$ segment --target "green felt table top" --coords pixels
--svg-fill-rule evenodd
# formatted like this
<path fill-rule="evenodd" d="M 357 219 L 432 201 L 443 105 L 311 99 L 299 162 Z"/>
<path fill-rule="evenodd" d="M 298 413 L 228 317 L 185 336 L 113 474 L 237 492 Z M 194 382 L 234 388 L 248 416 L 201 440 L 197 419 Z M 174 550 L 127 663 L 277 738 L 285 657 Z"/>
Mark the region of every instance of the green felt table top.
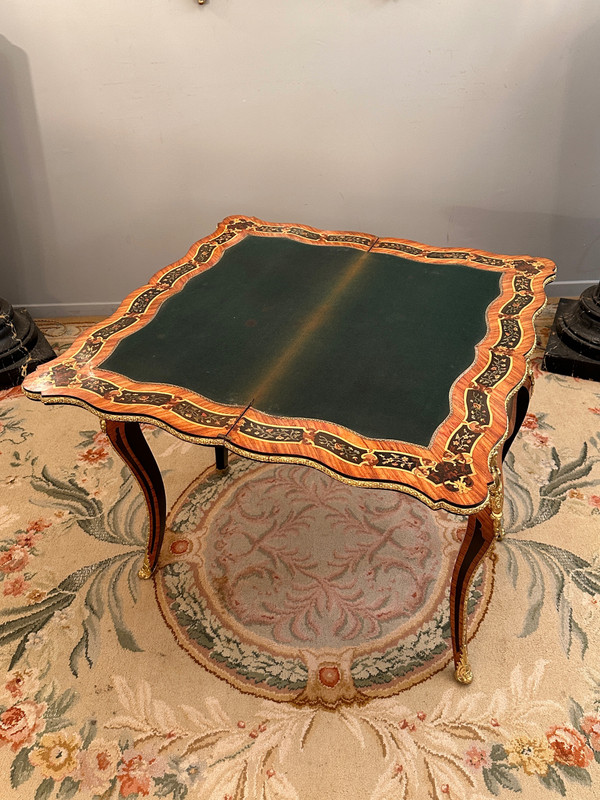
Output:
<path fill-rule="evenodd" d="M 427 446 L 436 429 L 449 414 L 451 385 L 474 362 L 476 345 L 486 336 L 486 309 L 499 296 L 501 271 L 477 269 L 460 263 L 425 263 L 386 253 L 362 251 L 351 247 L 310 245 L 280 236 L 267 238 L 250 235 L 225 251 L 218 263 L 190 279 L 179 292 L 167 298 L 149 322 L 120 341 L 112 353 L 99 366 L 141 383 L 164 383 L 185 388 L 219 403 L 255 408 L 273 416 L 327 420 L 372 438 L 401 440 Z"/>

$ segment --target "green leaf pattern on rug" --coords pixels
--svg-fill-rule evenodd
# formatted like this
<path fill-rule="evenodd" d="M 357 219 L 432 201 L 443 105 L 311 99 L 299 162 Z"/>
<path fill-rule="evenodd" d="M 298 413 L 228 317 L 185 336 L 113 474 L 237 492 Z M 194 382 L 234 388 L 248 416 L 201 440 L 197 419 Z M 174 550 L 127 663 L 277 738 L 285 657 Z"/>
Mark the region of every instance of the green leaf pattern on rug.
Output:
<path fill-rule="evenodd" d="M 48 591 L 30 591 L 27 597 L 27 604 L 4 609 L 0 613 L 0 646 L 18 641 L 10 663 L 11 669 L 19 662 L 27 648 L 51 621 L 69 609 L 84 589 L 81 635 L 70 654 L 69 665 L 75 677 L 79 674 L 83 661 L 91 668 L 97 659 L 100 648 L 100 623 L 105 613 L 109 612 L 120 647 L 132 651 L 141 651 L 135 636 L 124 621 L 120 594 L 122 585 L 126 585 L 134 603 L 137 599 L 137 572 L 141 564 L 147 526 L 144 504 L 135 481 L 124 466 L 114 495 L 108 497 L 108 505 L 86 486 L 90 470 L 113 464 L 108 455 L 108 441 L 105 434 L 84 430 L 80 446 L 84 450 L 72 476 L 58 477 L 45 465 L 38 471 L 36 458 L 31 460 L 31 486 L 38 494 L 37 504 L 54 510 L 54 518 L 33 520 L 26 530 L 18 530 L 12 538 L 3 541 L 0 547 L 0 582 L 5 580 L 39 554 L 37 546 L 45 531 L 59 518 L 65 526 L 76 524 L 84 533 L 101 541 L 118 545 L 134 545 L 136 549 L 107 558 L 73 572 Z M 25 573 L 13 579 L 6 594 L 22 595 L 35 573 Z"/>
<path fill-rule="evenodd" d="M 31 432 L 27 430 L 23 419 L 17 419 L 14 410 L 10 405 L 6 407 L 0 407 L 0 438 L 5 446 L 8 442 L 14 445 L 18 445 L 24 443 L 28 437 L 32 436 Z M 19 460 L 20 456 L 16 453 L 12 455 Z"/>
<path fill-rule="evenodd" d="M 545 572 L 552 578 L 552 597 L 558 616 L 560 640 L 566 654 L 570 655 L 574 638 L 579 640 L 581 647 L 581 654 L 585 655 L 588 645 L 588 638 L 583 628 L 573 617 L 573 611 L 566 588 L 570 580 L 571 585 L 593 597 L 600 592 L 600 570 L 582 558 L 555 546 L 533 541 L 508 538 L 505 543 L 508 556 L 507 568 L 516 589 L 519 576 L 519 556 L 527 567 L 529 574 L 527 595 L 530 603 L 519 636 L 526 637 L 537 630 L 541 613 L 546 597 L 546 587 Z"/>
<path fill-rule="evenodd" d="M 580 621 L 575 620 L 571 598 L 573 587 L 593 598 L 600 592 L 600 566 L 589 562 L 565 549 L 532 540 L 516 538 L 515 534 L 522 533 L 554 517 L 567 500 L 583 498 L 582 488 L 597 485 L 597 480 L 587 479 L 595 465 L 600 462 L 599 441 L 594 435 L 582 443 L 578 457 L 564 462 L 557 451 L 540 431 L 548 427 L 543 420 L 543 415 L 527 414 L 524 431 L 538 436 L 533 446 L 538 450 L 549 449 L 548 474 L 538 475 L 539 485 L 535 496 L 514 470 L 514 455 L 509 453 L 503 466 L 506 486 L 505 509 L 505 524 L 507 535 L 503 543 L 503 550 L 506 554 L 506 566 L 513 586 L 516 590 L 522 577 L 521 564 L 526 568 L 528 605 L 519 635 L 526 638 L 538 629 L 542 610 L 547 596 L 547 578 L 550 578 L 552 599 L 557 612 L 560 641 L 566 655 L 570 656 L 574 639 L 579 642 L 582 657 L 588 648 L 588 637 Z"/>
<path fill-rule="evenodd" d="M 506 531 L 516 533 L 532 528 L 556 515 L 559 511 L 561 506 L 569 496 L 585 487 L 597 485 L 597 480 L 583 480 L 589 475 L 596 463 L 600 462 L 598 439 L 592 436 L 588 442 L 583 443 L 578 457 L 563 464 L 556 447 L 550 447 L 549 462 L 545 462 L 549 468 L 549 474 L 538 476 L 540 483 L 538 495 L 535 499 L 515 471 L 514 466 L 515 457 L 511 451 L 507 456 L 503 468 L 506 485 L 506 492 L 504 510 Z"/>

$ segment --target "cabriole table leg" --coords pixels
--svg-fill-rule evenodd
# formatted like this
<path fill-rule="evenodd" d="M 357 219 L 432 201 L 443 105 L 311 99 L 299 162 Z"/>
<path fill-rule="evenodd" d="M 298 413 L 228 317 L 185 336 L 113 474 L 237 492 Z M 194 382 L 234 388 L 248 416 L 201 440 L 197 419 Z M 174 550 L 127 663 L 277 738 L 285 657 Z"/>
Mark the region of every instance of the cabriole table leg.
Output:
<path fill-rule="evenodd" d="M 143 564 L 138 574 L 140 578 L 149 579 L 156 568 L 165 530 L 166 514 L 166 498 L 162 477 L 151 450 L 137 422 L 126 422 L 107 419 L 103 421 L 103 427 L 113 446 L 130 469 L 142 489 L 147 505 L 149 517 L 149 531 L 147 549 Z"/>
<path fill-rule="evenodd" d="M 467 684 L 472 681 L 472 671 L 468 660 L 467 647 L 467 632 L 466 625 L 468 592 L 471 579 L 495 539 L 502 540 L 504 536 L 503 515 L 504 487 L 502 472 L 502 462 L 515 438 L 526 415 L 532 389 L 533 381 L 531 374 L 527 375 L 512 402 L 509 421 L 509 434 L 503 445 L 501 453 L 497 451 L 491 452 L 490 465 L 493 481 L 489 491 L 489 504 L 477 514 L 469 516 L 468 527 L 455 564 L 452 579 L 450 599 L 452 641 L 456 678 L 459 682 Z"/>
<path fill-rule="evenodd" d="M 452 642 L 456 678 L 460 683 L 469 684 L 472 680 L 472 673 L 467 654 L 467 604 L 470 582 L 477 568 L 493 543 L 495 537 L 493 517 L 489 505 L 476 514 L 469 516 L 467 530 L 459 551 L 453 572 L 450 596 L 450 615 Z"/>

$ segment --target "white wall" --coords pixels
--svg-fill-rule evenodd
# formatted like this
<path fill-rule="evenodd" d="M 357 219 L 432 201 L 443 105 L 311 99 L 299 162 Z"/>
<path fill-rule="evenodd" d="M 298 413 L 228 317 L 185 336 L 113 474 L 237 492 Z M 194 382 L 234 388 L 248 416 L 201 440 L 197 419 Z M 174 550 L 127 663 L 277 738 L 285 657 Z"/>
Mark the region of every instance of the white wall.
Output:
<path fill-rule="evenodd" d="M 429 242 L 551 257 L 559 263 L 559 294 L 576 294 L 600 277 L 600 6 L 597 0 L 212 0 L 202 7 L 191 0 L 104 0 L 98 2 L 1 0 L 0 15 L 0 295 L 41 315 L 103 313 L 158 269 L 181 256 L 222 217 L 237 212 L 320 227 L 353 229 Z"/>

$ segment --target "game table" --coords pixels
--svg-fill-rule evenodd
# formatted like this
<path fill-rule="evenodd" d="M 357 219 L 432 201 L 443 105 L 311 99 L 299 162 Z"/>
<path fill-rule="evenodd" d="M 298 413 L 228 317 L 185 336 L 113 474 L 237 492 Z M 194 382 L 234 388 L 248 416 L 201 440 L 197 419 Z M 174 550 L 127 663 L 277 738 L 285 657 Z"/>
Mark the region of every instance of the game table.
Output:
<path fill-rule="evenodd" d="M 534 318 L 545 303 L 544 285 L 555 276 L 552 261 L 526 256 L 503 256 L 470 249 L 442 248 L 361 233 L 322 231 L 305 225 L 269 223 L 247 216 L 232 216 L 220 223 L 215 232 L 195 243 L 184 258 L 156 273 L 146 285 L 130 294 L 110 318 L 88 329 L 61 357 L 38 368 L 23 383 L 26 396 L 48 403 L 73 403 L 98 414 L 109 438 L 138 481 L 145 496 L 150 522 L 148 545 L 140 577 L 149 579 L 156 568 L 165 527 L 166 499 L 161 475 L 139 423 L 159 425 L 182 439 L 215 447 L 217 469 L 226 471 L 228 450 L 253 459 L 309 465 L 349 484 L 395 490 L 411 494 L 430 507 L 469 517 L 453 571 L 450 595 L 450 618 L 456 679 L 467 684 L 473 678 L 467 655 L 466 606 L 470 580 L 496 538 L 502 537 L 502 461 L 526 413 L 532 381 L 529 358 L 535 345 Z"/>

